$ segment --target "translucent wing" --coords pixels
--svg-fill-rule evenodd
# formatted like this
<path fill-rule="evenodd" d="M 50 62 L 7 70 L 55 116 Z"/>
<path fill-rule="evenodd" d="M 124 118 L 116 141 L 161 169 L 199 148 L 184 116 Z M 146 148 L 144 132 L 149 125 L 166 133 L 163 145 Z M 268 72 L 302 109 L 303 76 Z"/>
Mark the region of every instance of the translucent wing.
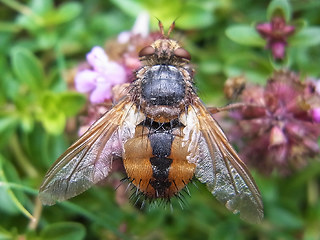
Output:
<path fill-rule="evenodd" d="M 234 213 L 240 213 L 241 218 L 249 222 L 257 223 L 261 221 L 263 217 L 263 206 L 260 193 L 253 179 L 248 170 L 228 141 L 224 133 L 218 123 L 213 119 L 208 111 L 198 98 L 189 108 L 187 116 L 185 117 L 186 127 L 184 130 L 185 138 L 192 142 L 189 146 L 195 147 L 193 155 L 191 153 L 189 161 L 196 164 L 196 169 L 195 176 L 201 182 L 206 184 L 208 188 L 217 199 L 225 205 L 228 209 Z"/>
<path fill-rule="evenodd" d="M 43 204 L 52 205 L 57 201 L 65 200 L 75 196 L 81 193 L 108 176 L 111 169 L 112 161 L 115 155 L 120 156 L 123 150 L 123 142 L 134 135 L 135 127 L 144 117 L 128 99 L 124 99 L 98 120 L 71 146 L 62 154 L 48 171 L 40 188 L 39 196 Z"/>

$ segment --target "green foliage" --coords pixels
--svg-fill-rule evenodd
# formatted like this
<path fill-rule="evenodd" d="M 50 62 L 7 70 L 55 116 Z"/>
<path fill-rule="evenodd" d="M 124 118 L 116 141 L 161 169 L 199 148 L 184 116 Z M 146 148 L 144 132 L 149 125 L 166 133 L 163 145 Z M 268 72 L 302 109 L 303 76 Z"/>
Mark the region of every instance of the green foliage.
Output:
<path fill-rule="evenodd" d="M 303 67 L 301 67 L 301 56 L 303 55 L 301 49 L 299 54 L 295 55 L 294 49 L 298 47 L 301 48 L 312 48 L 308 51 L 313 51 L 312 47 L 318 46 L 320 43 L 319 39 L 320 35 L 319 27 L 313 26 L 308 26 L 306 19 L 295 19 L 294 22 L 291 18 L 291 6 L 287 0 L 272 0 L 268 6 L 267 13 L 267 18 L 269 22 L 274 16 L 281 16 L 286 20 L 286 24 L 291 25 L 295 27 L 295 33 L 287 38 L 285 45 L 292 47 L 288 49 L 289 54 L 284 58 L 282 62 L 274 61 L 274 58 L 266 51 L 269 55 L 268 57 L 264 56 L 264 65 L 269 65 L 270 69 L 278 69 L 285 68 L 296 69 L 303 72 Z M 270 43 L 261 37 L 255 29 L 258 24 L 256 22 L 268 22 L 264 19 L 259 21 L 253 20 L 254 26 L 251 21 L 250 25 L 232 25 L 227 27 L 226 31 L 226 35 L 228 38 L 236 43 L 244 46 L 259 47 L 265 46 L 265 48 L 268 48 Z M 318 75 L 318 70 L 316 68 L 308 69 L 311 75 Z M 246 61 L 245 56 L 243 61 Z M 278 33 L 272 33 L 276 35 Z M 273 38 L 277 40 L 277 37 Z M 300 65 L 300 67 L 296 66 Z"/>
<path fill-rule="evenodd" d="M 250 46 L 254 46 L 261 47 L 265 45 L 265 43 L 258 33 L 256 32 L 255 28 L 250 26 L 243 25 L 241 26 L 235 26 L 229 27 L 226 31 L 226 35 L 232 40 L 237 43 Z"/>
<path fill-rule="evenodd" d="M 17 88 L 11 96 L 11 99 L 15 105 L 15 109 L 5 110 L 0 119 L 0 133 L 3 133 L 5 137 L 13 128 L 18 127 L 19 121 L 23 130 L 29 132 L 33 130 L 36 121 L 40 121 L 49 134 L 61 134 L 64 130 L 66 118 L 75 115 L 85 103 L 85 97 L 79 93 L 71 92 L 56 92 L 50 85 L 48 77 L 45 76 L 43 68 L 40 62 L 32 52 L 25 48 L 18 47 L 14 47 L 10 53 L 12 70 L 17 79 L 4 79 L 4 81 L 15 81 L 19 84 L 13 86 Z"/>
<path fill-rule="evenodd" d="M 18 200 L 14 192 L 9 188 L 4 187 L 0 189 L 0 200 L 1 202 L 0 211 L 8 214 L 15 215 L 19 214 L 19 207 L 22 207 L 20 206 L 26 202 L 24 200 L 23 202 L 23 197 L 21 192 L 17 192 L 18 196 L 19 194 L 19 198 Z M 9 181 L 15 182 L 16 183 L 20 183 L 20 180 L 18 174 L 16 170 L 11 163 L 4 158 L 5 157 L 0 156 L 0 180 L 2 183 L 6 183 Z"/>
<path fill-rule="evenodd" d="M 316 46 L 320 44 L 320 27 L 307 27 L 309 28 L 304 28 L 291 38 L 290 43 L 293 47 L 307 47 Z"/>
<path fill-rule="evenodd" d="M 272 0 L 269 5 L 267 11 L 267 19 L 270 20 L 271 20 L 272 17 L 276 15 L 284 17 L 286 21 L 290 21 L 291 19 L 291 7 L 288 1 L 289 0 Z"/>
<path fill-rule="evenodd" d="M 45 79 L 43 70 L 40 63 L 36 57 L 30 52 L 26 49 L 18 48 L 14 48 L 11 53 L 12 67 L 14 73 L 22 85 L 25 85 L 33 91 L 39 91 L 43 88 L 44 80 Z"/>
<path fill-rule="evenodd" d="M 85 230 L 84 226 L 78 223 L 68 222 L 59 222 L 61 223 L 56 223 L 49 225 L 45 228 L 43 230 L 40 234 L 41 239 L 56 240 L 67 240 L 71 239 L 78 240 L 84 239 L 86 231 Z"/>
<path fill-rule="evenodd" d="M 126 0 L 120 1 L 86 0 L 82 1 L 26 0 L 0 0 L 0 73 L 0 239 L 176 239 L 320 239 L 320 205 L 319 182 L 320 171 L 319 156 L 308 166 L 290 176 L 284 178 L 275 173 L 270 176 L 264 176 L 258 173 L 253 174 L 263 198 L 265 209 L 265 220 L 259 225 L 249 225 L 230 213 L 214 199 L 203 185 L 190 186 L 191 197 L 186 196 L 182 211 L 178 199 L 172 199 L 173 211 L 167 206 L 157 205 L 141 209 L 127 202 L 121 205 L 116 204 L 116 194 L 110 182 L 117 182 L 121 177 L 116 174 L 111 176 L 107 186 L 94 188 L 72 200 L 42 209 L 37 197 L 38 190 L 45 173 L 53 162 L 71 143 L 77 135 L 78 127 L 66 122 L 77 123 L 79 113 L 85 105 L 87 97 L 71 90 L 69 79 L 73 69 L 84 61 L 86 53 L 95 45 L 104 46 L 106 41 L 115 38 L 121 32 L 130 30 L 138 13 L 148 11 L 151 17 L 151 29 L 158 29 L 156 17 L 161 20 L 166 29 L 176 19 L 176 29 L 172 35 L 181 41 L 191 54 L 197 70 L 196 77 L 197 87 L 202 99 L 210 105 L 220 106 L 226 103 L 223 97 L 223 85 L 226 78 L 242 75 L 250 81 L 263 84 L 275 68 L 286 67 L 310 77 L 320 78 L 320 28 L 316 26 L 319 22 L 319 4 L 316 0 L 304 5 L 301 1 L 275 0 L 271 1 L 199 0 Z M 259 36 L 255 30 L 256 23 L 268 21 L 275 14 L 283 15 L 287 21 L 297 27 L 296 33 L 288 39 L 288 53 L 285 61 L 281 63 L 274 62 L 264 48 L 266 41 Z"/>
<path fill-rule="evenodd" d="M 216 1 L 204 0 L 200 1 L 194 0 L 185 1 L 175 0 L 157 0 L 159 1 L 148 0 L 144 1 L 140 0 L 126 0 L 122 1 L 112 0 L 112 2 L 121 8 L 125 12 L 133 16 L 142 11 L 148 11 L 153 18 L 151 22 L 156 23 L 157 19 L 156 18 L 160 19 L 163 22 L 164 26 L 168 26 L 175 20 L 180 19 L 176 23 L 177 26 L 183 29 L 202 28 L 207 27 L 214 22 L 214 16 L 212 13 L 221 3 L 219 3 L 223 1 Z"/>

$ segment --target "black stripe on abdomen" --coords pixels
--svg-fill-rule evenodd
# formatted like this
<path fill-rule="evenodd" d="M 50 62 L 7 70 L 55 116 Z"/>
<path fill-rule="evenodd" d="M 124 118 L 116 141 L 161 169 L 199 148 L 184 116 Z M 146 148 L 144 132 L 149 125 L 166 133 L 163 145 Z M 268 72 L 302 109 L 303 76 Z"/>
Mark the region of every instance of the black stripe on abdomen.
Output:
<path fill-rule="evenodd" d="M 150 162 L 152 166 L 153 175 L 154 179 L 150 181 L 150 185 L 154 188 L 158 196 L 156 197 L 165 197 L 166 188 L 167 190 L 171 186 L 171 182 L 168 179 L 170 167 L 172 163 L 172 159 L 167 157 L 170 155 L 173 138 L 173 136 L 170 132 L 166 131 L 162 131 L 160 132 L 154 132 L 149 135 L 150 145 L 151 143 L 153 157 L 150 158 Z"/>
<path fill-rule="evenodd" d="M 154 179 L 150 181 L 150 185 L 155 189 L 156 193 L 158 196 L 156 197 L 164 197 L 166 189 L 168 189 L 171 185 L 171 181 L 170 183 L 168 179 L 169 173 L 169 169 L 172 162 L 172 159 L 164 157 L 164 158 L 153 157 L 149 159 L 152 165 L 153 175 Z"/>

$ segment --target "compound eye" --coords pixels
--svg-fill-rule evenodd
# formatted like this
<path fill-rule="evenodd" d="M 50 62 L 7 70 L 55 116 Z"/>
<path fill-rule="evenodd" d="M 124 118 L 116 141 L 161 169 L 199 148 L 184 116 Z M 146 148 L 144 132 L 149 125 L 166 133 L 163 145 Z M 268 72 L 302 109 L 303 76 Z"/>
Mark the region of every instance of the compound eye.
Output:
<path fill-rule="evenodd" d="M 142 48 L 139 53 L 139 57 L 148 56 L 149 56 L 155 53 L 155 49 L 151 46 L 147 46 L 143 48 Z"/>
<path fill-rule="evenodd" d="M 186 60 L 191 60 L 191 56 L 189 52 L 183 48 L 179 48 L 174 51 L 174 55 L 178 57 L 188 59 Z"/>

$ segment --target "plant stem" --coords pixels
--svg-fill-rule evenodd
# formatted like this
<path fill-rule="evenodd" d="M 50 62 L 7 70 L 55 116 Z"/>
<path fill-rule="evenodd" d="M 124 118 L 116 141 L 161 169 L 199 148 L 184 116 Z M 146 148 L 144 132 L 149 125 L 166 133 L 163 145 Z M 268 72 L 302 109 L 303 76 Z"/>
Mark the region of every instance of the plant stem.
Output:
<path fill-rule="evenodd" d="M 14 0 L 0 0 L 2 3 L 19 12 L 24 15 L 31 17 L 38 25 L 43 25 L 44 23 L 43 19 L 39 16 L 34 13 L 30 8 Z"/>
<path fill-rule="evenodd" d="M 318 201 L 319 195 L 318 186 L 319 188 L 318 182 L 313 178 L 309 180 L 307 184 L 307 190 L 308 202 L 310 206 L 314 206 L 316 205 Z"/>
<path fill-rule="evenodd" d="M 36 220 L 31 214 L 21 203 L 17 198 L 12 190 L 13 189 L 8 188 L 7 192 L 10 197 L 12 201 L 21 212 L 32 221 L 34 221 Z M 2 162 L 0 162 L 0 179 L 3 179 L 4 182 L 0 182 L 0 187 L 2 186 L 6 186 L 7 180 L 4 172 L 2 168 Z"/>
<path fill-rule="evenodd" d="M 35 203 L 33 214 L 34 220 L 32 218 L 31 220 L 28 227 L 30 230 L 34 230 L 36 229 L 39 222 L 40 217 L 42 212 L 42 204 L 38 196 L 37 198 L 36 196 Z"/>
<path fill-rule="evenodd" d="M 10 142 L 10 146 L 15 157 L 14 159 L 16 160 L 19 166 L 26 174 L 28 176 L 32 178 L 34 178 L 38 176 L 38 173 L 36 169 L 30 164 L 28 159 L 24 154 L 19 143 L 18 138 L 16 134 L 15 134 L 11 137 Z"/>
<path fill-rule="evenodd" d="M 0 22 L 0 31 L 4 32 L 8 32 L 17 33 L 21 30 L 21 26 L 17 25 L 19 24 L 5 22 L 1 21 Z"/>

